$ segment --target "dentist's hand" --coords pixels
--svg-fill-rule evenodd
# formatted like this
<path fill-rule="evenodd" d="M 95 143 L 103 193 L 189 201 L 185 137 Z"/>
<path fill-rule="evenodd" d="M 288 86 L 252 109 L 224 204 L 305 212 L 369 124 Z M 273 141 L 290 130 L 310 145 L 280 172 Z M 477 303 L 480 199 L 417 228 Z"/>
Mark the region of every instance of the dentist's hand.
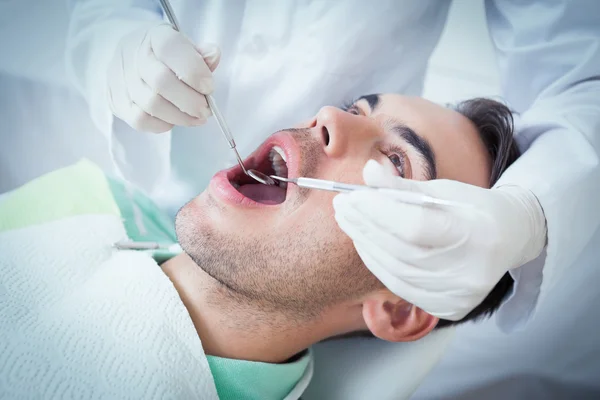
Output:
<path fill-rule="evenodd" d="M 365 183 L 372 186 L 394 188 L 423 193 L 436 198 L 456 201 L 473 206 L 468 208 L 422 207 L 403 203 L 395 199 L 393 193 L 366 190 L 337 195 L 334 200 L 335 217 L 340 227 L 353 240 L 356 250 L 370 271 L 393 293 L 433 315 L 448 320 L 460 320 L 481 303 L 505 273 L 537 257 L 542 251 L 546 241 L 546 223 L 542 209 L 534 195 L 527 190 L 514 186 L 504 186 L 492 189 L 486 189 L 450 180 L 412 181 L 394 176 L 372 159 L 366 165 L 363 172 Z"/>
<path fill-rule="evenodd" d="M 208 44 L 195 45 L 186 37 L 167 24 L 162 24 L 149 28 L 140 29 L 129 34 L 121 40 L 110 63 L 108 73 L 108 100 L 112 113 L 137 130 L 159 133 L 169 131 L 174 125 L 189 126 L 202 125 L 211 114 L 204 96 L 213 92 L 213 82 L 212 71 L 217 67 L 220 57 L 220 51 L 216 46 Z"/>

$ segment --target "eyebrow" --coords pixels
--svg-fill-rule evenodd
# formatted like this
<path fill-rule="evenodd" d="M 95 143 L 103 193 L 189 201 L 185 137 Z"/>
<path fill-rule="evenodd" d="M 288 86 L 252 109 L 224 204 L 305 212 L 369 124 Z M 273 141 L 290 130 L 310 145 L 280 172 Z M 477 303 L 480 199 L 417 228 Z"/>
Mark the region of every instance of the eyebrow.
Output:
<path fill-rule="evenodd" d="M 426 179 L 431 180 L 437 178 L 437 172 L 435 159 L 435 155 L 429 143 L 426 139 L 419 135 L 412 129 L 404 124 L 397 122 L 391 129 L 396 134 L 416 150 L 425 162 L 425 171 Z M 364 100 L 368 103 L 371 113 L 376 110 L 380 102 L 380 95 L 376 94 L 370 94 L 358 98 L 353 103 Z"/>
<path fill-rule="evenodd" d="M 436 179 L 437 173 L 435 159 L 435 155 L 430 145 L 427 140 L 420 136 L 412 129 L 404 124 L 398 123 L 392 127 L 392 131 L 403 139 L 416 150 L 425 162 L 425 176 L 427 180 Z"/>
<path fill-rule="evenodd" d="M 370 95 L 365 95 L 360 97 L 353 102 L 354 103 L 359 102 L 357 101 L 363 100 L 367 101 L 371 110 L 372 111 L 373 111 L 378 107 L 380 100 L 380 96 L 377 94 L 368 94 Z"/>

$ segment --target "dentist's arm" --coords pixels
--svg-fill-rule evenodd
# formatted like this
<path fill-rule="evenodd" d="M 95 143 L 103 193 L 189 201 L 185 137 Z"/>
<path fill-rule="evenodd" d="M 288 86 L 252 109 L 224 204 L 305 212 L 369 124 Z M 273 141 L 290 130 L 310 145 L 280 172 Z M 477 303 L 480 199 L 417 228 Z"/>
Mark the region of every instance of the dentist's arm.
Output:
<path fill-rule="evenodd" d="M 544 212 L 547 223 L 547 254 L 542 269 L 529 264 L 513 272 L 513 276 L 517 281 L 516 292 L 510 301 L 519 307 L 502 307 L 497 316 L 501 328 L 508 330 L 525 323 L 535 310 L 538 295 L 542 301 L 557 281 L 568 276 L 562 274 L 572 265 L 600 225 L 600 111 L 600 3 L 594 0 L 569 0 L 526 3 L 516 0 L 487 0 L 486 9 L 491 37 L 496 49 L 500 70 L 503 96 L 516 112 L 516 138 L 524 154 L 502 176 L 496 186 L 513 185 L 527 189 L 535 194 Z"/>
<path fill-rule="evenodd" d="M 219 49 L 211 45 L 196 45 L 181 33 L 177 32 L 164 22 L 158 1 L 128 0 L 70 0 L 71 16 L 66 56 L 67 66 L 72 81 L 89 103 L 92 118 L 99 129 L 106 134 L 110 135 L 113 114 L 137 130 L 152 132 L 166 132 L 176 125 L 190 126 L 203 124 L 210 113 L 204 95 L 212 92 L 213 86 L 212 71 L 217 66 L 220 55 Z"/>

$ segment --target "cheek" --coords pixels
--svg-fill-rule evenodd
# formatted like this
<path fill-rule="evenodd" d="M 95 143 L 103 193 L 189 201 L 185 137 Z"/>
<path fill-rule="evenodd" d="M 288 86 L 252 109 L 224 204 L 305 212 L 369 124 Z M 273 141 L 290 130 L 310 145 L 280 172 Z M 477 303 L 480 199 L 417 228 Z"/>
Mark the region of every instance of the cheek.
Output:
<path fill-rule="evenodd" d="M 336 194 L 331 192 L 321 191 L 312 191 L 304 203 L 298 208 L 282 216 L 281 220 L 277 224 L 272 226 L 273 230 L 277 237 L 291 237 L 298 244 L 293 251 L 303 253 L 307 251 L 306 247 L 314 249 L 319 248 L 326 243 L 335 245 L 329 249 L 323 248 L 323 256 L 331 255 L 334 246 L 337 250 L 343 245 L 345 251 L 349 251 L 352 247 L 352 242 L 343 232 L 339 227 L 334 216 L 335 213 L 332 202 Z"/>
<path fill-rule="evenodd" d="M 332 200 L 335 194 L 330 192 L 313 190 L 308 192 L 308 197 L 298 208 L 287 210 L 281 216 L 281 221 L 279 221 L 280 229 L 284 234 L 291 234 L 295 231 L 301 231 L 305 232 L 310 231 L 314 233 L 327 232 L 331 232 L 330 225 L 335 222 Z"/>
<path fill-rule="evenodd" d="M 362 170 L 365 164 L 369 159 L 368 153 L 364 157 L 348 157 L 343 159 L 327 160 L 320 169 L 321 172 L 318 176 L 318 178 L 345 183 L 356 184 L 365 184 L 362 175 Z M 329 202 L 330 205 L 335 194 L 329 192 Z"/>
<path fill-rule="evenodd" d="M 322 191 L 313 191 L 310 196 L 300 208 L 291 214 L 286 219 L 280 233 L 283 235 L 292 235 L 296 232 L 310 232 L 310 242 L 330 243 L 334 243 L 337 249 L 342 249 L 346 252 L 353 251 L 353 245 L 351 240 L 340 228 L 335 219 L 335 211 L 333 207 L 333 199 L 338 193 Z"/>

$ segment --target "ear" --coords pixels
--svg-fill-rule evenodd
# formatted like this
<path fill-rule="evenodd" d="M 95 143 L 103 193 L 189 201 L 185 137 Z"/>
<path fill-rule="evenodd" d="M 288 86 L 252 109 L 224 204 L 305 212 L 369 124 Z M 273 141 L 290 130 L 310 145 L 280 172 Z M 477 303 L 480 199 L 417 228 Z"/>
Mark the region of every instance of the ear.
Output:
<path fill-rule="evenodd" d="M 439 319 L 387 291 L 375 293 L 363 301 L 363 318 L 369 330 L 377 337 L 381 339 L 393 342 L 404 342 L 417 340 L 423 337 L 432 331 L 438 323 Z"/>

